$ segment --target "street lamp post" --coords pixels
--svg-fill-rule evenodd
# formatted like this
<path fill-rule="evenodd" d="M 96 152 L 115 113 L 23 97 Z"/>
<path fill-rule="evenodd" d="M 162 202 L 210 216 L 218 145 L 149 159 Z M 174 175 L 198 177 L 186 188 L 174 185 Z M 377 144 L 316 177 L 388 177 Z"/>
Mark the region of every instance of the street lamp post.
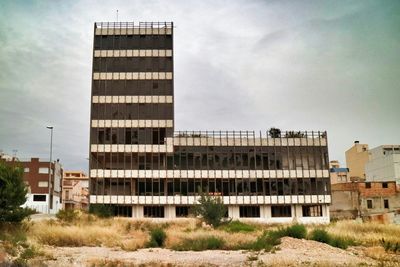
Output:
<path fill-rule="evenodd" d="M 50 129 L 51 133 L 50 144 L 50 153 L 49 168 L 49 172 L 48 189 L 48 214 L 50 214 L 51 198 L 50 199 L 51 189 L 51 179 L 52 161 L 52 152 L 53 134 L 53 126 L 48 126 L 45 128 Z"/>

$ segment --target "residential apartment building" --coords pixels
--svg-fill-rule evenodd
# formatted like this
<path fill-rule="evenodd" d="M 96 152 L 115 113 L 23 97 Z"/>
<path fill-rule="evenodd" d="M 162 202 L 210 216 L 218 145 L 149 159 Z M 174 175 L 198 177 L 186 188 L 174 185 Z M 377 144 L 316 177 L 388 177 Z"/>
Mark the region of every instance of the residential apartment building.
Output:
<path fill-rule="evenodd" d="M 28 160 L 20 160 L 14 157 L 12 159 L 0 156 L 0 159 L 7 164 L 20 167 L 24 169 L 24 173 L 23 177 L 28 187 L 28 191 L 27 200 L 23 207 L 28 207 L 34 209 L 40 213 L 50 213 L 55 214 L 62 208 L 61 197 L 61 183 L 63 172 L 61 164 L 57 161 L 52 162 L 50 167 L 50 163 L 48 160 L 44 160 L 37 158 L 32 158 Z M 52 172 L 49 176 L 49 166 Z M 50 185 L 48 184 L 50 179 Z"/>
<path fill-rule="evenodd" d="M 196 132 L 174 131 L 174 119 L 173 24 L 169 22 L 120 23 L 95 23 L 93 61 L 90 142 L 90 205 L 103 204 L 112 205 L 115 215 L 139 218 L 148 217 L 175 218 L 188 216 L 189 208 L 199 199 L 199 190 L 211 195 L 221 197 L 228 210 L 227 216 L 235 219 L 246 218 L 268 222 L 291 222 L 295 220 L 302 223 L 329 223 L 330 186 L 328 153 L 326 132 L 281 132 L 278 128 L 266 132 L 242 131 L 202 131 Z"/>
<path fill-rule="evenodd" d="M 345 152 L 347 169 L 348 167 L 349 171 L 349 176 L 352 181 L 364 181 L 366 178 L 365 170 L 365 166 L 369 159 L 368 149 L 368 145 L 366 144 L 360 144 L 359 141 L 355 141 L 353 146 L 348 150 Z"/>
<path fill-rule="evenodd" d="M 349 169 L 347 168 L 340 167 L 339 161 L 335 160 L 334 161 L 330 161 L 330 174 L 331 184 L 342 183 L 348 182 L 350 181 L 349 176 Z"/>
<path fill-rule="evenodd" d="M 64 171 L 62 191 L 62 197 L 63 209 L 81 209 L 85 210 L 88 209 L 89 199 L 89 178 L 84 172 L 80 171 Z"/>
<path fill-rule="evenodd" d="M 366 180 L 370 182 L 384 182 L 393 181 L 400 185 L 400 145 L 383 145 L 370 150 L 369 151 L 369 161 L 365 164 L 366 174 Z"/>
<path fill-rule="evenodd" d="M 391 214 L 392 218 L 388 220 L 394 220 L 395 216 L 400 223 L 400 187 L 395 184 L 397 183 L 393 182 L 353 182 L 332 184 L 332 197 L 331 214 L 332 218 L 345 219 L 353 219 L 358 217 L 367 218 L 371 218 L 385 214 Z"/>

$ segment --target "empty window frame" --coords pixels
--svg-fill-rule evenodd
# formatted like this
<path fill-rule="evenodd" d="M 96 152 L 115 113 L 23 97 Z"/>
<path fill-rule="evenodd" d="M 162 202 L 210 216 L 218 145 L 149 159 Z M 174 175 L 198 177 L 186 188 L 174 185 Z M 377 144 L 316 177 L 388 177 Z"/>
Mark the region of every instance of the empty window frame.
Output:
<path fill-rule="evenodd" d="M 157 218 L 164 218 L 164 206 L 145 206 L 143 207 L 144 211 L 144 217 Z"/>
<path fill-rule="evenodd" d="M 389 200 L 388 199 L 384 199 L 384 209 L 389 209 Z"/>
<path fill-rule="evenodd" d="M 114 216 L 123 217 L 132 217 L 132 206 L 116 205 L 113 210 L 114 210 Z"/>
<path fill-rule="evenodd" d="M 369 189 L 370 187 L 371 189 L 371 184 L 372 183 L 369 182 L 365 183 L 365 188 Z"/>
<path fill-rule="evenodd" d="M 291 207 L 290 205 L 281 205 L 277 206 L 271 206 L 271 216 L 274 217 L 290 217 L 292 216 Z"/>
<path fill-rule="evenodd" d="M 319 217 L 323 216 L 322 210 L 322 206 L 320 205 L 304 205 L 306 206 L 302 206 L 302 211 L 303 217 Z"/>
<path fill-rule="evenodd" d="M 176 217 L 188 217 L 189 213 L 189 208 L 190 210 L 189 206 L 176 206 L 175 211 L 176 209 Z"/>
<path fill-rule="evenodd" d="M 373 207 L 373 200 L 369 199 L 367 201 L 367 209 L 372 209 Z"/>
<path fill-rule="evenodd" d="M 33 195 L 33 201 L 44 202 L 46 201 L 46 195 Z"/>
<path fill-rule="evenodd" d="M 260 217 L 260 206 L 240 206 L 239 209 L 239 214 L 241 218 L 256 218 Z"/>
<path fill-rule="evenodd" d="M 49 168 L 45 167 L 41 167 L 43 168 L 39 168 L 39 174 L 48 174 L 49 172 Z"/>
<path fill-rule="evenodd" d="M 48 187 L 48 181 L 39 181 L 38 183 L 38 187 Z"/>
<path fill-rule="evenodd" d="M 386 182 L 382 182 L 382 188 L 388 188 L 388 183 Z"/>

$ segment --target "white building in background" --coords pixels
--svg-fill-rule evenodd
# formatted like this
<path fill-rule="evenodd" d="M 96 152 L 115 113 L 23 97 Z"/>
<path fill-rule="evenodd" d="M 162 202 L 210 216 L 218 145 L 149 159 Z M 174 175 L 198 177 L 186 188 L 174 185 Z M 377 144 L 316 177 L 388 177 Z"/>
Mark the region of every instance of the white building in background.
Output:
<path fill-rule="evenodd" d="M 366 178 L 367 181 L 395 181 L 400 185 L 400 145 L 383 145 L 369 150 L 369 161 L 365 164 Z"/>

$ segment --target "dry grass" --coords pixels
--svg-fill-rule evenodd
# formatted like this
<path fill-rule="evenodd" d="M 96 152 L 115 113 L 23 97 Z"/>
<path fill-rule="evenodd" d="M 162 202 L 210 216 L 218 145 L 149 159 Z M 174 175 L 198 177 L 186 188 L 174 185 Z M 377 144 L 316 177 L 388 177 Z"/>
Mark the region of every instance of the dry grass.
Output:
<path fill-rule="evenodd" d="M 180 244 L 185 240 L 189 239 L 191 240 L 204 238 L 211 237 L 216 237 L 221 239 L 225 241 L 224 249 L 234 249 L 241 244 L 247 243 L 255 241 L 262 232 L 261 230 L 248 233 L 230 233 L 217 229 L 206 229 L 199 227 L 196 220 L 193 219 L 186 222 L 171 223 L 166 230 L 167 235 L 167 239 L 165 244 L 166 248 L 173 248 Z"/>
<path fill-rule="evenodd" d="M 78 220 L 73 223 L 67 224 L 56 221 L 45 221 L 33 223 L 27 235 L 38 244 L 42 244 L 56 246 L 96 246 L 119 247 L 128 250 L 135 250 L 144 246 L 148 239 L 148 234 L 145 227 L 146 223 L 132 222 L 125 219 L 116 218 L 114 219 L 103 219 L 93 218 L 88 221 L 86 217 Z"/>
<path fill-rule="evenodd" d="M 338 236 L 352 239 L 359 243 L 363 245 L 370 246 L 376 246 L 380 245 L 380 241 L 383 237 L 386 241 L 395 242 L 400 242 L 400 225 L 393 225 L 381 224 L 370 222 L 365 222 L 365 223 L 353 221 L 339 221 L 331 224 L 326 228 L 328 232 L 336 236 Z"/>
<path fill-rule="evenodd" d="M 198 220 L 194 219 L 178 220 L 172 222 L 145 220 L 134 220 L 126 218 L 118 218 L 102 219 L 86 214 L 82 214 L 78 219 L 70 223 L 66 223 L 54 220 L 37 222 L 31 223 L 28 233 L 28 238 L 38 245 L 67 246 L 96 246 L 119 247 L 125 250 L 132 251 L 145 247 L 149 239 L 149 231 L 156 227 L 160 227 L 164 229 L 167 235 L 165 246 L 167 248 L 174 248 L 186 240 L 193 240 L 211 237 L 215 237 L 224 241 L 224 248 L 229 250 L 243 247 L 241 245 L 253 242 L 261 235 L 264 230 L 274 230 L 283 226 L 271 225 L 252 224 L 256 231 L 231 233 L 226 231 L 222 228 L 202 228 Z M 353 221 L 342 221 L 326 226 L 312 225 L 307 227 L 309 232 L 315 228 L 324 228 L 331 234 L 338 237 L 349 238 L 365 246 L 380 246 L 380 240 L 383 238 L 388 241 L 393 242 L 400 242 L 400 226 L 396 225 L 385 225 L 374 223 L 364 223 Z"/>

